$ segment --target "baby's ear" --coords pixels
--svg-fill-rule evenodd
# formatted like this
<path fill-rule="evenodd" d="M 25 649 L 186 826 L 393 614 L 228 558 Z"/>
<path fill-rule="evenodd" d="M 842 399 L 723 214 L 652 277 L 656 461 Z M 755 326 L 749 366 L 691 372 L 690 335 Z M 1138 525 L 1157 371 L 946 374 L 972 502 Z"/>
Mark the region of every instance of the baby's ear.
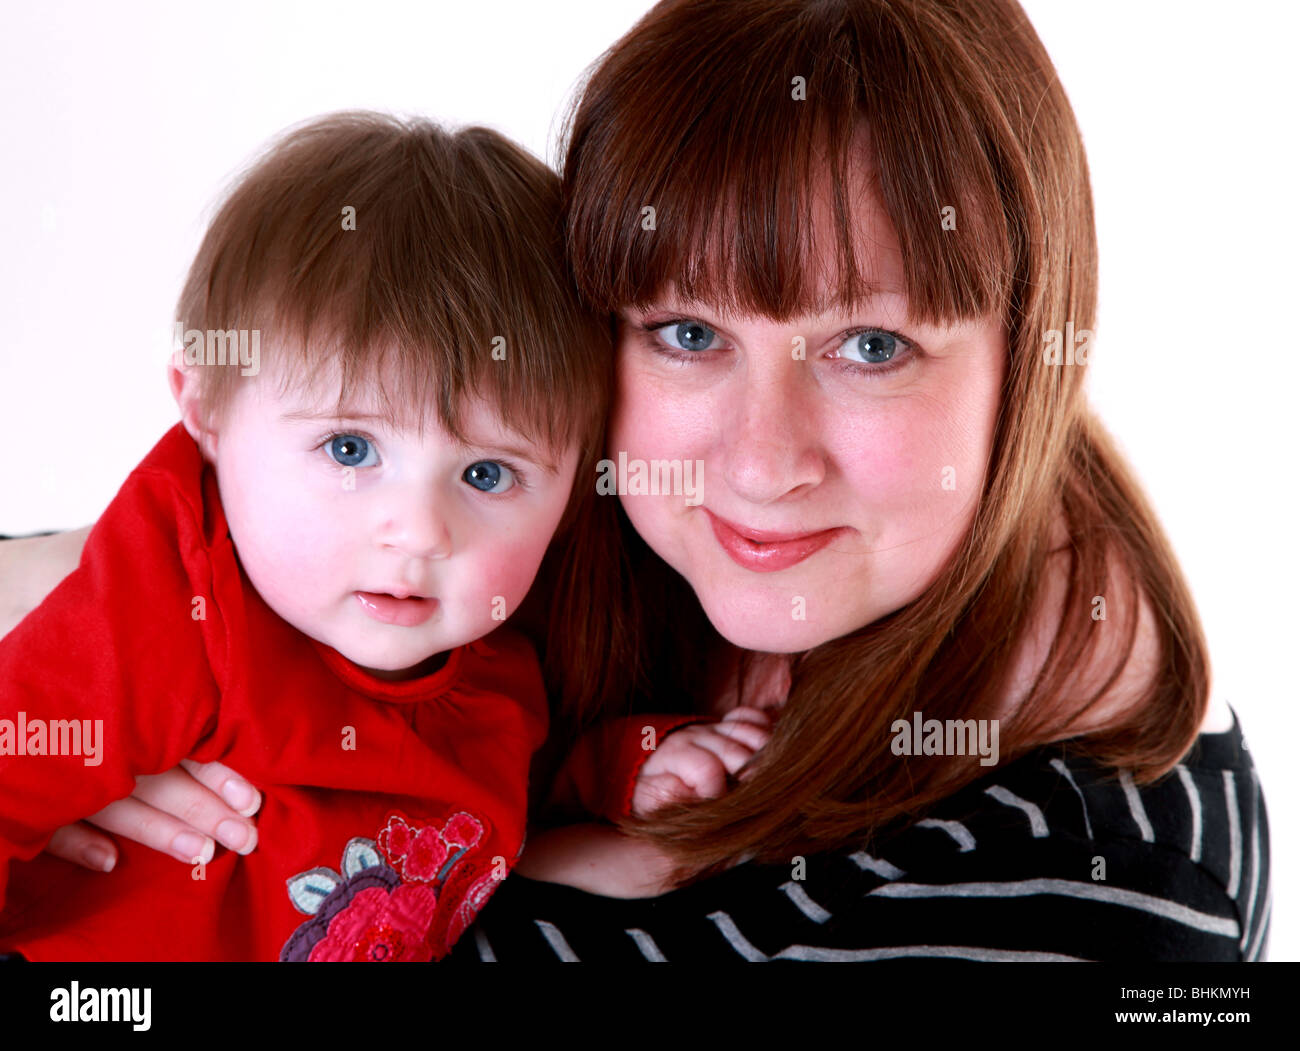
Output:
<path fill-rule="evenodd" d="M 200 396 L 201 392 L 200 374 L 198 366 L 184 364 L 183 351 L 176 350 L 168 366 L 168 383 L 180 410 L 182 423 L 186 430 L 199 445 L 206 459 L 215 460 L 216 431 L 208 428 Z"/>

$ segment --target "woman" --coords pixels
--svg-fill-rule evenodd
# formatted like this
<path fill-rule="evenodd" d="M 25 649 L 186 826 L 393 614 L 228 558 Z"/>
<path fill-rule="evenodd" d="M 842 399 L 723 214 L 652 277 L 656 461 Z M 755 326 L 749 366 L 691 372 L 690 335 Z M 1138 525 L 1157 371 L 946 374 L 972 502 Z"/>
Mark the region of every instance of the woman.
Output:
<path fill-rule="evenodd" d="M 1209 704 L 1208 654 L 1188 589 L 1153 513 L 1082 397 L 1083 362 L 1095 315 L 1097 257 L 1086 162 L 1072 112 L 1040 42 L 1013 0 L 666 0 L 602 57 L 572 114 L 564 168 L 569 248 L 578 288 L 617 320 L 618 394 L 607 447 L 612 460 L 701 464 L 703 496 L 620 496 L 630 585 L 625 625 L 640 711 L 693 710 L 716 717 L 742 704 L 775 715 L 773 735 L 737 780 L 720 777 L 718 737 L 699 734 L 701 776 L 652 816 L 614 826 L 580 824 L 541 832 L 453 959 L 872 959 L 914 955 L 1023 960 L 1263 959 L 1269 918 L 1267 815 L 1233 716 Z M 172 774 L 142 782 L 138 803 L 103 812 L 101 825 L 164 847 L 179 824 L 142 808 L 150 802 L 221 838 L 249 827 L 213 796 Z M 68 857 L 91 842 L 84 829 L 64 831 L 52 848 Z M 198 771 L 212 789 L 229 782 L 228 770 Z M 66 551 L 45 564 L 71 569 Z"/>

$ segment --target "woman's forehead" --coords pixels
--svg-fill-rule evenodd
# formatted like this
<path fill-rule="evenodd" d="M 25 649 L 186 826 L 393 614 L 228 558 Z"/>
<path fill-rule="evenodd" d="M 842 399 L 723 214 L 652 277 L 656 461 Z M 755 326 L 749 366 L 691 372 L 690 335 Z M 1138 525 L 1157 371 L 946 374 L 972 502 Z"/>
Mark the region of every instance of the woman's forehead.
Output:
<path fill-rule="evenodd" d="M 906 274 L 898 234 L 880 197 L 879 186 L 869 152 L 870 141 L 864 130 L 857 138 L 855 151 L 838 169 L 825 158 L 812 169 L 806 196 L 801 200 L 789 200 L 789 206 L 803 211 L 802 222 L 769 229 L 766 236 L 775 241 L 794 241 L 801 267 L 801 315 L 826 315 L 879 304 L 883 300 L 906 303 L 907 294 Z M 721 223 L 712 228 L 703 258 L 691 262 L 715 277 L 706 287 L 722 289 L 752 283 L 753 253 L 730 225 Z M 707 304 L 680 292 L 678 284 L 693 284 L 688 278 L 683 282 L 671 275 L 654 298 L 658 304 L 672 299 L 683 306 Z M 726 296 L 716 297 L 712 309 L 733 315 L 753 314 Z M 852 274 L 846 273 L 845 248 L 852 254 Z"/>
<path fill-rule="evenodd" d="M 886 308 L 901 317 L 906 315 L 909 289 L 898 235 L 874 188 L 860 175 L 849 180 L 842 204 L 848 211 L 853 273 L 846 274 L 844 225 L 836 219 L 836 202 L 826 183 L 810 197 L 804 234 L 806 245 L 800 255 L 803 272 L 798 316 L 810 319 L 837 317 L 857 310 Z M 725 243 L 726 231 L 719 231 L 711 250 L 701 262 L 712 277 L 702 295 L 691 294 L 692 283 L 671 275 L 647 299 L 633 306 L 648 306 L 687 313 L 704 308 L 717 318 L 739 319 L 761 315 L 740 297 L 726 295 L 724 289 L 742 287 L 753 274 L 741 275 L 735 261 L 745 257 L 740 245 Z"/>
<path fill-rule="evenodd" d="M 834 285 L 827 287 L 820 296 L 795 315 L 800 322 L 815 325 L 820 321 L 837 322 L 849 314 L 862 311 L 888 314 L 902 324 L 907 317 L 908 298 L 900 278 L 899 285 L 862 285 L 856 297 L 847 302 L 837 294 Z M 622 316 L 658 311 L 686 316 L 705 315 L 719 322 L 736 322 L 766 319 L 789 321 L 794 317 L 775 319 L 734 302 L 722 301 L 683 294 L 675 282 L 668 282 L 651 299 L 641 303 L 624 305 L 618 312 Z"/>
<path fill-rule="evenodd" d="M 867 299 L 884 291 L 906 296 L 906 281 L 899 236 L 882 200 L 869 127 L 862 121 L 852 136 L 850 149 L 836 166 L 825 156 L 813 169 L 807 208 L 807 228 L 812 248 L 807 258 L 818 270 L 816 303 L 823 303 L 841 283 L 840 257 L 846 228 L 858 278 L 852 291 Z M 847 214 L 846 225 L 840 211 Z"/>

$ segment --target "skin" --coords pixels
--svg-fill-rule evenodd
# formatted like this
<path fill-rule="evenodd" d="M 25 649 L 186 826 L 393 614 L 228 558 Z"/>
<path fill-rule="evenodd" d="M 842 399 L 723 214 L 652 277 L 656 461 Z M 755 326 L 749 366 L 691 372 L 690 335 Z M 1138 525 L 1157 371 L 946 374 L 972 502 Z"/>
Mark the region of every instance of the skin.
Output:
<path fill-rule="evenodd" d="M 797 653 L 867 625 L 915 599 L 932 582 L 969 527 L 981 486 L 1005 352 L 1000 326 L 988 324 L 945 330 L 907 325 L 902 297 L 883 297 L 857 314 L 807 315 L 782 324 L 762 318 L 729 318 L 711 307 L 667 297 L 652 310 L 625 313 L 619 356 L 619 412 L 611 443 L 630 457 L 702 461 L 705 499 L 697 506 L 671 496 L 627 496 L 622 501 L 635 527 L 657 553 L 688 580 L 715 628 L 735 646 L 764 652 Z M 715 537 L 709 513 L 741 526 L 799 534 L 841 527 L 838 539 L 800 563 L 775 572 L 759 572 L 734 562 Z M 851 332 L 861 326 L 907 331 L 912 347 L 893 351 L 900 364 L 889 373 L 868 367 Z M 653 329 L 668 317 L 691 317 L 687 332 L 706 332 L 711 344 L 694 359 L 666 358 L 657 344 L 678 339 L 676 325 Z M 952 466 L 961 484 L 953 491 L 941 487 L 943 468 Z M 807 360 L 791 360 L 792 340 L 806 339 Z M 803 599 L 802 619 L 793 615 L 796 596 Z"/>
<path fill-rule="evenodd" d="M 414 678 L 436 668 L 447 651 L 490 633 L 524 599 L 567 503 L 577 462 L 577 447 L 567 449 L 556 470 L 548 469 L 545 455 L 501 423 L 498 413 L 480 402 L 469 406 L 464 427 L 473 444 L 465 448 L 439 428 L 395 427 L 364 400 L 335 415 L 339 381 L 320 383 L 314 392 L 288 388 L 274 366 L 241 387 L 218 425 L 204 430 L 197 405 L 199 366 L 172 365 L 171 378 L 184 423 L 215 467 L 222 501 L 243 570 L 271 609 L 294 627 L 381 678 Z M 412 626 L 380 622 L 367 613 L 358 591 L 436 598 L 437 605 L 427 622 Z M 487 491 L 469 483 L 465 475 L 476 465 Z M 341 447 L 330 436 L 346 436 Z"/>
<path fill-rule="evenodd" d="M 849 312 L 815 312 L 784 320 L 734 314 L 720 304 L 683 302 L 670 287 L 657 303 L 620 313 L 617 394 L 610 432 L 610 457 L 704 461 L 704 501 L 689 506 L 681 496 L 621 496 L 632 522 L 654 550 L 689 581 L 714 626 L 731 645 L 763 653 L 740 690 L 720 684 L 708 710 L 734 717 L 689 735 L 683 730 L 665 739 L 644 769 L 639 790 L 643 807 L 681 794 L 714 795 L 767 738 L 766 711 L 779 710 L 789 683 L 787 655 L 851 632 L 914 600 L 934 580 L 971 524 L 988 462 L 1007 350 L 1004 327 L 994 318 L 947 327 L 917 326 L 906 315 L 899 244 L 887 218 L 863 185 L 858 248 L 873 286 L 885 291 Z M 622 836 L 611 827 L 588 823 L 532 836 L 517 873 L 608 896 L 641 897 L 664 892 L 669 860 L 654 847 Z M 206 792 L 178 770 L 162 775 L 99 816 L 96 823 L 142 840 L 174 820 L 145 805 L 150 799 L 207 827 L 234 814 L 211 794 L 243 782 L 215 763 L 194 773 Z M 794 566 L 767 574 L 744 568 L 729 558 L 713 533 L 709 511 L 743 526 L 797 532 L 842 527 L 834 543 Z M 1066 559 L 1056 556 L 1014 665 L 1004 711 L 1013 712 L 1034 680 L 1060 619 Z M 1086 723 L 1060 723 L 1058 737 L 1084 732 L 1135 701 L 1158 654 L 1149 606 L 1116 618 L 1113 638 L 1123 638 L 1122 616 L 1139 616 L 1138 642 L 1123 674 Z M 49 849 L 70 858 L 91 847 L 112 850 L 110 842 L 82 825 L 61 832 Z M 1104 650 L 1078 681 L 1081 690 L 1104 679 L 1112 655 Z M 1206 714 L 1204 733 L 1230 729 L 1231 715 L 1220 701 Z M 854 332 L 877 338 L 885 328 L 906 342 L 877 341 L 866 356 Z M 690 774 L 666 777 L 670 745 L 674 760 L 696 763 Z M 897 369 L 885 372 L 880 347 L 893 347 Z M 806 619 L 791 616 L 795 596 L 806 598 Z M 834 256 L 823 238 L 820 264 L 827 273 Z M 804 338 L 805 359 L 791 357 L 795 336 Z M 956 488 L 942 486 L 943 468 L 952 467 Z M 689 327 L 686 351 L 677 324 Z"/>

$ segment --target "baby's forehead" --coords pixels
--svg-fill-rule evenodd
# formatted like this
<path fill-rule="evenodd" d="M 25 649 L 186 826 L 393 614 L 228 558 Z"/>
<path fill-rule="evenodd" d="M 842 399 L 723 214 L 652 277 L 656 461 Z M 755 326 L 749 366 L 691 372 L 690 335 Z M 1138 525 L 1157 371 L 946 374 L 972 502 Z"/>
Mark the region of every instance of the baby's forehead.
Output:
<path fill-rule="evenodd" d="M 272 388 L 265 408 L 286 425 L 314 425 L 325 429 L 360 425 L 381 434 L 419 440 L 439 439 L 464 449 L 507 448 L 534 462 L 550 462 L 549 452 L 537 440 L 512 426 L 510 413 L 485 397 L 465 393 L 458 398 L 449 417 L 438 399 L 417 398 L 386 388 L 380 379 L 357 383 L 346 390 L 336 369 L 333 376 L 327 371 L 306 377 L 281 376 Z"/>
<path fill-rule="evenodd" d="M 325 338 L 298 338 L 298 333 L 283 332 L 264 338 L 264 364 L 258 377 L 240 381 L 241 389 L 252 392 L 243 404 L 266 423 L 319 430 L 321 435 L 345 426 L 374 432 L 374 436 L 418 441 L 441 438 L 467 450 L 488 447 L 509 451 L 551 471 L 572 451 L 579 439 L 578 430 L 547 427 L 545 415 L 549 399 L 534 379 L 519 374 L 495 383 L 490 361 L 475 375 L 450 375 L 463 366 L 465 353 L 441 355 L 437 349 L 399 345 L 386 339 L 352 343 Z M 490 356 L 492 348 L 485 345 L 483 353 Z"/>

